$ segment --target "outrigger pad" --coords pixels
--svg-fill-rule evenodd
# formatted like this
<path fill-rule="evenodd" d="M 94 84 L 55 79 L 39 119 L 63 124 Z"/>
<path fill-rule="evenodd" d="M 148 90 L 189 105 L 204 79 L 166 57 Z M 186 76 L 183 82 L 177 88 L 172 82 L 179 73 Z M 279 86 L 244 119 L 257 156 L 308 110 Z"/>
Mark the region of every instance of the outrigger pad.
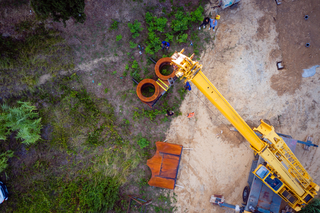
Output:
<path fill-rule="evenodd" d="M 150 159 L 147 162 L 148 167 L 152 170 L 152 176 L 148 183 L 150 186 L 154 186 L 162 188 L 173 189 L 175 188 L 175 185 L 179 167 L 183 146 L 181 145 L 172 144 L 158 141 L 156 144 L 157 150 L 155 155 Z"/>

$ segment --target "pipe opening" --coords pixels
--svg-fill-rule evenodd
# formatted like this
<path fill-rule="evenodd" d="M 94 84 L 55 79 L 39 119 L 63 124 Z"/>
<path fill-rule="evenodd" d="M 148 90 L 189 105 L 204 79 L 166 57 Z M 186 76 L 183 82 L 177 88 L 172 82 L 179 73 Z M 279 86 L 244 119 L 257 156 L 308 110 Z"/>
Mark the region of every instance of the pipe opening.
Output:
<path fill-rule="evenodd" d="M 170 65 L 170 63 L 164 63 L 160 65 L 160 73 L 165 76 L 168 76 L 174 72 L 173 66 Z"/>
<path fill-rule="evenodd" d="M 153 84 L 147 83 L 148 84 L 144 84 L 141 88 L 141 94 L 145 97 L 150 97 L 154 95 L 155 93 L 155 86 Z"/>

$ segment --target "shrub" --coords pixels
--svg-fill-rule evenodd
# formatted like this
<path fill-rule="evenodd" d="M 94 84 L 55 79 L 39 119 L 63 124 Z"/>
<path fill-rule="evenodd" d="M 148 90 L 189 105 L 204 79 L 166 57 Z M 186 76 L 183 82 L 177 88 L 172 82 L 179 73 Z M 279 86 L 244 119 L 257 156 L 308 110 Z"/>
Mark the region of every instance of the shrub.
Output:
<path fill-rule="evenodd" d="M 140 136 L 140 137 L 137 142 L 141 149 L 145 148 L 145 147 L 149 146 L 150 142 L 150 141 L 147 140 L 147 139 Z"/>
<path fill-rule="evenodd" d="M 128 22 L 128 26 L 130 29 L 131 34 L 132 32 L 132 37 L 135 38 L 139 36 L 140 35 L 139 33 L 144 29 L 141 27 L 141 23 L 139 21 L 135 20 L 134 23 L 135 24 L 129 23 Z"/>
<path fill-rule="evenodd" d="M 8 166 L 8 163 L 7 162 L 9 158 L 13 157 L 13 151 L 9 150 L 4 153 L 0 154 L 0 173 L 5 170 Z"/>
<path fill-rule="evenodd" d="M 174 36 L 170 33 L 166 33 L 165 36 L 166 34 L 166 41 L 172 41 Z"/>
<path fill-rule="evenodd" d="M 40 139 L 40 135 L 41 125 L 39 116 L 38 112 L 35 112 L 36 108 L 28 102 L 20 102 L 19 100 L 20 107 L 12 108 L 5 105 L 1 106 L 3 111 L 0 115 L 0 140 L 6 140 L 6 137 L 13 131 L 18 131 L 16 138 L 22 139 L 22 143 L 29 145 L 34 143 Z"/>
<path fill-rule="evenodd" d="M 135 69 L 137 69 L 139 66 L 136 60 L 134 60 L 132 64 L 132 68 Z"/>
<path fill-rule="evenodd" d="M 119 185 L 114 178 L 106 177 L 99 177 L 100 180 L 97 180 L 97 176 L 93 179 L 79 178 L 73 181 L 61 184 L 62 190 L 59 197 L 59 206 L 63 209 L 68 209 L 68 212 L 74 212 L 78 211 L 83 212 L 105 212 L 113 209 L 115 203 L 119 198 Z"/>
<path fill-rule="evenodd" d="M 302 213 L 320 213 L 320 199 L 316 198 L 314 198 L 307 206 L 303 207 L 301 211 L 298 212 Z"/>
<path fill-rule="evenodd" d="M 138 45 L 135 43 L 131 41 L 129 42 L 130 44 L 130 48 L 136 48 Z"/>
<path fill-rule="evenodd" d="M 116 36 L 116 41 L 120 41 L 122 39 L 122 35 L 120 34 Z"/>
<path fill-rule="evenodd" d="M 84 22 L 86 18 L 86 14 L 84 12 L 85 4 L 84 0 L 57 0 L 53 1 L 49 0 L 31 0 L 31 5 L 37 16 L 43 19 L 47 19 L 48 17 L 52 17 L 54 21 L 60 22 L 61 18 L 65 27 L 66 25 L 66 20 L 67 20 L 71 17 L 73 17 L 76 21 L 77 22 L 84 23 Z"/>
<path fill-rule="evenodd" d="M 148 12 L 147 11 L 145 18 L 148 25 L 148 30 L 149 32 L 154 31 L 164 32 L 164 30 L 166 26 L 168 20 L 166 18 L 162 17 L 158 18 L 154 16 L 153 16 Z"/>
<path fill-rule="evenodd" d="M 154 32 L 149 32 L 148 37 L 147 46 L 145 50 L 147 54 L 148 53 L 152 55 L 159 51 L 161 48 L 161 42 L 159 36 L 158 38 Z"/>
<path fill-rule="evenodd" d="M 203 7 L 201 6 L 199 6 L 196 10 L 190 13 L 192 23 L 193 22 L 199 22 L 203 21 L 203 15 L 202 15 L 204 11 Z"/>
<path fill-rule="evenodd" d="M 119 22 L 115 20 L 113 20 L 113 22 L 110 27 L 111 30 L 117 30 L 118 28 L 118 26 Z"/>
<path fill-rule="evenodd" d="M 130 75 L 138 81 L 142 80 L 141 79 L 140 72 L 140 68 L 138 63 L 135 59 L 132 63 L 132 67 L 131 65 L 132 70 L 130 74 Z"/>
<path fill-rule="evenodd" d="M 175 15 L 175 19 L 173 20 L 171 24 L 171 28 L 176 32 L 184 31 L 188 29 L 190 22 L 190 15 L 188 14 L 183 14 L 185 13 L 181 11 L 177 11 Z"/>
<path fill-rule="evenodd" d="M 177 41 L 180 43 L 185 43 L 187 41 L 188 35 L 189 34 L 181 34 L 183 35 L 179 35 Z"/>

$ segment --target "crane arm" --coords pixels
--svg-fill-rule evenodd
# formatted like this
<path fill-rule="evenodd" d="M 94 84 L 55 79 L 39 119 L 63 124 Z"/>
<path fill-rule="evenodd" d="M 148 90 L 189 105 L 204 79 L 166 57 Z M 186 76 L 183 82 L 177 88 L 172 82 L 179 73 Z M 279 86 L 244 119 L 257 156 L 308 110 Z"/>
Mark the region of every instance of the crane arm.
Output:
<path fill-rule="evenodd" d="M 193 55 L 190 58 L 182 54 L 184 50 L 180 52 L 177 52 L 172 55 L 172 63 L 175 69 L 175 73 L 177 77 L 184 78 L 188 81 L 191 81 L 208 99 L 228 120 L 250 144 L 252 149 L 260 155 L 267 163 L 267 167 L 261 165 L 254 171 L 255 175 L 261 179 L 265 184 L 283 199 L 288 202 L 290 206 L 299 211 L 303 205 L 308 204 L 317 193 L 319 186 L 315 184 L 307 172 L 280 136 L 276 134 L 273 127 L 261 121 L 261 125 L 253 130 L 263 135 L 260 139 L 246 123 L 202 72 L 202 66 L 197 62 L 192 61 Z"/>
<path fill-rule="evenodd" d="M 221 94 L 217 89 L 208 79 L 203 73 L 204 72 L 200 71 L 198 73 L 191 81 L 210 101 L 228 120 L 243 136 L 251 145 L 251 146 L 255 151 L 260 152 L 266 146 L 260 139 L 252 130 L 247 124 L 233 108 Z"/>

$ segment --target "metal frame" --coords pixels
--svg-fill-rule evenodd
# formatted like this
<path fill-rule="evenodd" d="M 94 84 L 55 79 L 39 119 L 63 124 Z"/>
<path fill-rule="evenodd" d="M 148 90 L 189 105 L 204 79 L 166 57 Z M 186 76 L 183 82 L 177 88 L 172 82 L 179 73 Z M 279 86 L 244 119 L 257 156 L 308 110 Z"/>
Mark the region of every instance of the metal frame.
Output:
<path fill-rule="evenodd" d="M 137 197 L 136 196 L 128 195 L 130 199 L 129 201 L 129 205 L 127 211 L 127 213 L 129 213 L 131 208 L 132 200 L 133 200 L 139 204 L 141 208 L 140 213 L 144 212 L 145 213 L 146 211 L 147 204 L 148 205 L 152 203 L 152 199 L 151 199 L 147 201 Z"/>

